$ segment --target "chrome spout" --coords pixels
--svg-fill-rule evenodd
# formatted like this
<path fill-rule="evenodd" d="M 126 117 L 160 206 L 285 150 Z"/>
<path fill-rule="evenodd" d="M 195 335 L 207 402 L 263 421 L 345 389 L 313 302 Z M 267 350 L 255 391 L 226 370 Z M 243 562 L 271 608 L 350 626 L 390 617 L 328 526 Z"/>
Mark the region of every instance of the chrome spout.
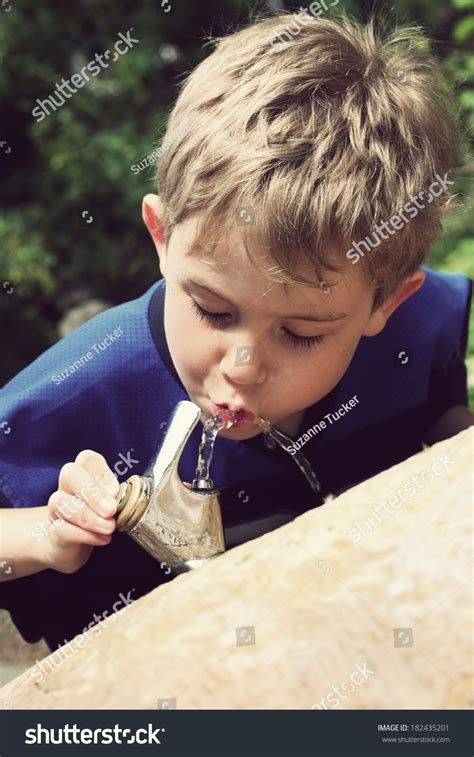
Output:
<path fill-rule="evenodd" d="M 218 490 L 209 479 L 195 479 L 191 490 L 184 485 L 178 475 L 178 465 L 185 446 L 201 415 L 201 409 L 191 401 L 180 401 L 172 412 L 164 439 L 155 460 L 153 460 L 144 476 L 133 476 L 121 485 L 118 497 L 117 528 L 125 531 L 149 553 L 175 572 L 183 572 L 196 568 L 225 551 L 225 544 Z"/>

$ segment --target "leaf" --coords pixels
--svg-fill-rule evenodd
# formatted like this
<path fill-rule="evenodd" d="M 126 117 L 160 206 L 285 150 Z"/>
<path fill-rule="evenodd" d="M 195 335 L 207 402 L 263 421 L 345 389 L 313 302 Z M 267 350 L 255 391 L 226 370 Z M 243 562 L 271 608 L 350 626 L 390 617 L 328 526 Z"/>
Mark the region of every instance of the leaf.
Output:
<path fill-rule="evenodd" d="M 474 15 L 469 15 L 461 20 L 454 26 L 453 33 L 453 38 L 459 43 L 463 43 L 467 41 L 471 36 L 474 36 Z"/>

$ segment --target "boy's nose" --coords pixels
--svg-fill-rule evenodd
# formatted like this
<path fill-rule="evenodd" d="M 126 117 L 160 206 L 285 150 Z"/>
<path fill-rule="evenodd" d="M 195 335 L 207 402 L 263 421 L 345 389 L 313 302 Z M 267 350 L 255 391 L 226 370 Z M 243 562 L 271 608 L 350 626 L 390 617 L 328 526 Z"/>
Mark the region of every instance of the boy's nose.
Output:
<path fill-rule="evenodd" d="M 221 372 L 231 381 L 236 384 L 248 385 L 249 384 L 260 384 L 264 382 L 266 377 L 266 369 L 263 361 L 261 351 L 258 346 L 250 345 L 245 345 L 235 346 L 235 343 L 227 351 L 221 362 Z"/>

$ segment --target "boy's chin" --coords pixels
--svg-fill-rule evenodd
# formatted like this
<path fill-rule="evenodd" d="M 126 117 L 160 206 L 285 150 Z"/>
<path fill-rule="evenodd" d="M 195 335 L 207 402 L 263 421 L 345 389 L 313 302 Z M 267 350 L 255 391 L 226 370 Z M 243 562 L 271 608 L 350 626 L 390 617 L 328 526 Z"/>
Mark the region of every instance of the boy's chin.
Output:
<path fill-rule="evenodd" d="M 219 437 L 224 438 L 241 441 L 252 438 L 262 433 L 262 429 L 255 424 L 250 423 L 236 428 L 234 427 L 219 432 Z"/>

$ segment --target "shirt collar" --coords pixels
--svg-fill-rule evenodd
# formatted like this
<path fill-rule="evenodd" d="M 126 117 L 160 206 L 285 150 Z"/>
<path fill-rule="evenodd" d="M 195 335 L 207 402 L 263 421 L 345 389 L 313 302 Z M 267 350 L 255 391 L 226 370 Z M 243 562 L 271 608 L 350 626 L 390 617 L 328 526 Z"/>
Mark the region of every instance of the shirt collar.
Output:
<path fill-rule="evenodd" d="M 158 285 L 150 300 L 149 307 L 149 323 L 152 336 L 154 343 L 161 358 L 168 371 L 182 388 L 186 391 L 184 386 L 175 368 L 167 343 L 164 326 L 164 310 L 165 288 L 165 278 L 158 281 Z"/>

